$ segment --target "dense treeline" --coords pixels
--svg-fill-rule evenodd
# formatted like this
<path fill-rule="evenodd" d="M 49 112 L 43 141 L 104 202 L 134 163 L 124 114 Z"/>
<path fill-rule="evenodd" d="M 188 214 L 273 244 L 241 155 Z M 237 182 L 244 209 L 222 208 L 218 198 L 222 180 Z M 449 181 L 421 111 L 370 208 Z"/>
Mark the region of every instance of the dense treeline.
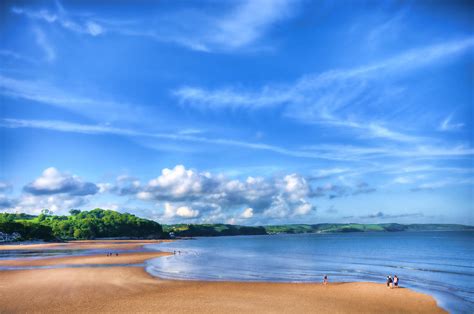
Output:
<path fill-rule="evenodd" d="M 162 238 L 164 235 L 161 225 L 154 221 L 143 219 L 127 213 L 120 213 L 110 210 L 104 210 L 99 208 L 89 211 L 70 210 L 70 216 L 63 216 L 51 215 L 49 211 L 45 211 L 38 216 L 34 216 L 23 214 L 0 214 L 0 232 L 8 233 L 19 232 L 22 240 L 41 239 L 45 240 L 62 239 L 66 240 L 71 239 L 90 239 L 108 237 L 156 238 Z"/>
<path fill-rule="evenodd" d="M 173 232 L 175 236 L 182 237 L 205 236 L 224 236 L 247 235 L 263 235 L 267 234 L 265 228 L 261 226 L 255 227 L 224 224 L 181 224 L 175 225 L 165 226 L 165 231 Z"/>

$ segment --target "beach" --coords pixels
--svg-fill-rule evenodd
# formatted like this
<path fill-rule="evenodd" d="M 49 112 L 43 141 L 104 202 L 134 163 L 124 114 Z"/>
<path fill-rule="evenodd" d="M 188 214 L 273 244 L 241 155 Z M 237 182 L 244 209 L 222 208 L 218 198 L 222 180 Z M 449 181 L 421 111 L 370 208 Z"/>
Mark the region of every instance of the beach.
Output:
<path fill-rule="evenodd" d="M 384 284 L 358 282 L 350 283 L 331 283 L 327 286 L 317 283 L 228 282 L 163 280 L 150 275 L 143 269 L 143 264 L 147 259 L 160 257 L 171 253 L 146 251 L 121 253 L 117 256 L 96 255 L 59 257 L 28 260 L 1 260 L 1 266 L 54 266 L 60 268 L 52 268 L 0 271 L 0 313 L 37 312 L 146 312 L 209 313 L 221 312 L 234 313 L 250 312 L 259 313 L 307 313 L 311 312 L 342 313 L 377 313 L 389 310 L 394 313 L 445 313 L 431 296 L 415 292 L 409 289 L 387 289 Z M 88 241 L 60 244 L 72 248 L 82 247 L 86 245 L 106 248 L 107 244 L 116 247 L 123 245 L 139 247 L 145 243 L 138 241 Z M 138 264 L 135 266 L 122 266 L 125 264 Z M 35 249 L 34 245 L 28 248 Z"/>

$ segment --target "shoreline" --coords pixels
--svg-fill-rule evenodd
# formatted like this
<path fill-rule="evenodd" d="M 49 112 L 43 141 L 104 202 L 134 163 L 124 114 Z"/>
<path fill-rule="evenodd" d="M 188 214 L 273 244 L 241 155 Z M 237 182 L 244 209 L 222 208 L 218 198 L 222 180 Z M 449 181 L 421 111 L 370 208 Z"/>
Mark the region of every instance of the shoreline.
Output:
<path fill-rule="evenodd" d="M 131 250 L 143 248 L 144 245 L 151 244 L 157 244 L 172 241 L 170 240 L 74 240 L 76 241 L 44 243 L 34 244 L 29 243 L 23 244 L 4 244 L 0 245 L 0 251 L 32 250 L 46 250 L 50 249 L 67 250 L 90 250 L 99 249 L 122 250 Z"/>
<path fill-rule="evenodd" d="M 113 267 L 93 267 L 93 265 L 140 264 L 149 259 L 172 254 L 167 252 L 142 251 L 122 253 L 117 256 L 108 257 L 103 254 L 60 257 L 51 257 L 26 260 L 22 259 L 0 261 L 0 265 L 11 264 L 11 266 L 37 266 L 41 265 L 60 266 L 60 268 L 46 269 L 8 270 L 0 271 L 0 312 L 140 312 L 167 312 L 171 311 L 180 313 L 197 312 L 227 312 L 234 313 L 249 312 L 298 312 L 375 313 L 385 311 L 389 305 L 391 312 L 445 313 L 431 296 L 404 288 L 394 289 L 387 289 L 384 284 L 362 282 L 340 283 L 331 283 L 327 286 L 317 283 L 252 282 L 167 280 L 155 277 L 146 272 L 145 267 L 131 267 L 118 265 Z M 72 243 L 70 247 L 98 246 L 102 249 L 103 241 Z M 140 247 L 148 243 L 127 243 Z M 118 240 L 111 243 L 112 247 L 119 244 Z M 83 265 L 80 267 L 67 267 L 67 265 Z"/>

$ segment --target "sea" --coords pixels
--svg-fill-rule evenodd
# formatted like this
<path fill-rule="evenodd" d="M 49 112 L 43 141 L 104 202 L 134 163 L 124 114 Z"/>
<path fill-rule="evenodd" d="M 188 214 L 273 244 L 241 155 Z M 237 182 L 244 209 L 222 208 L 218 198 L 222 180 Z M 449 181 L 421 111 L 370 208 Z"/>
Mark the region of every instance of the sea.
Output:
<path fill-rule="evenodd" d="M 363 281 L 385 283 L 388 275 L 397 275 L 400 280 L 400 285 L 433 296 L 441 307 L 452 313 L 474 313 L 474 232 L 410 232 L 290 234 L 251 236 L 213 237 L 189 239 L 160 244 L 146 245 L 148 249 L 176 252 L 176 254 L 146 261 L 146 270 L 152 275 L 167 279 L 223 281 L 321 282 L 325 274 L 332 282 L 346 282 Z"/>

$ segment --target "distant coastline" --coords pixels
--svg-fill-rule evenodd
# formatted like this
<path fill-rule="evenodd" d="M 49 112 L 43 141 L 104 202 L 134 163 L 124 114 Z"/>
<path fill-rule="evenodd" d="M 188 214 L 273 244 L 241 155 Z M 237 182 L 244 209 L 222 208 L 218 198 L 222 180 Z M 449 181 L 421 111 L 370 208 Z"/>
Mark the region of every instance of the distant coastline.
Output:
<path fill-rule="evenodd" d="M 370 232 L 389 232 L 442 231 L 474 231 L 474 226 L 454 224 L 401 224 L 395 223 L 373 224 L 366 224 L 350 223 L 346 224 L 340 223 L 322 223 L 320 224 L 294 224 L 280 225 L 258 226 L 253 227 L 225 224 L 187 224 L 163 225 L 163 230 L 177 237 L 210 236 L 258 235 L 289 234 L 333 233 Z"/>
<path fill-rule="evenodd" d="M 131 214 L 97 208 L 90 211 L 71 210 L 69 215 L 54 215 L 50 212 L 46 212 L 39 215 L 0 213 L 0 243 L 22 242 L 39 240 L 48 241 L 61 241 L 111 238 L 120 239 L 166 239 L 180 237 L 231 236 L 246 235 L 300 234 L 316 233 L 342 233 L 365 232 L 448 231 L 474 231 L 474 226 L 455 224 L 408 224 L 390 223 L 374 224 L 340 223 L 298 224 L 268 225 L 264 226 L 249 226 L 226 224 L 182 224 L 162 225 L 155 221 L 138 217 Z"/>

